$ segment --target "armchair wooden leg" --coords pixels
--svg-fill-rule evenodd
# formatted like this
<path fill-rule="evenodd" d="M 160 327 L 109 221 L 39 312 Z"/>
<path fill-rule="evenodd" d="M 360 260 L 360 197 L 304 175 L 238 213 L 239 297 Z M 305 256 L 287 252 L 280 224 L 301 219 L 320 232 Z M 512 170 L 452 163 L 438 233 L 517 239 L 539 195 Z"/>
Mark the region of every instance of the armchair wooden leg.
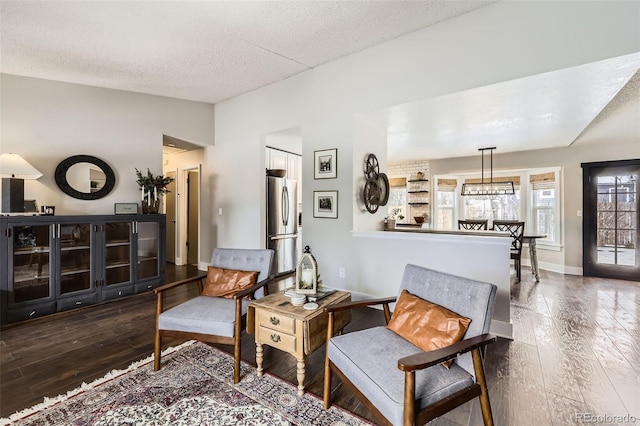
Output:
<path fill-rule="evenodd" d="M 160 369 L 161 357 L 161 342 L 162 340 L 158 329 L 156 325 L 155 337 L 154 348 L 154 371 L 158 371 Z"/>
<path fill-rule="evenodd" d="M 326 343 L 325 361 L 324 370 L 324 390 L 323 395 L 324 409 L 329 409 L 331 405 L 331 372 L 329 356 L 329 342 L 332 336 L 333 338 L 334 317 L 334 313 L 330 312 L 328 315 L 327 336 Z"/>
<path fill-rule="evenodd" d="M 242 317 L 241 310 L 241 299 L 235 299 L 236 303 L 236 312 L 234 338 L 234 364 L 233 383 L 235 384 L 240 381 L 240 372 L 241 350 Z"/>
<path fill-rule="evenodd" d="M 472 352 L 473 363 L 477 381 L 481 388 L 480 401 L 481 409 L 485 426 L 493 426 L 492 414 L 486 381 L 484 371 L 483 364 L 479 349 L 474 349 Z"/>

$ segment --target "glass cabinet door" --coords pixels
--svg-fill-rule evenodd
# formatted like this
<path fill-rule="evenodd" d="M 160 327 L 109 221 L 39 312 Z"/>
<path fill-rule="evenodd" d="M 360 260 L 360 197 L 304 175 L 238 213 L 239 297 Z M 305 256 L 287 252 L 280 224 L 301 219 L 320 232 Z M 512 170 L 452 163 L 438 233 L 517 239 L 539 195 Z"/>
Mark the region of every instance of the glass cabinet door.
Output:
<path fill-rule="evenodd" d="M 60 295 L 64 295 L 78 291 L 89 290 L 93 289 L 91 271 L 92 258 L 91 235 L 91 224 L 87 223 L 75 223 L 67 224 L 53 225 L 59 227 L 58 233 L 60 242 L 59 261 L 60 272 L 59 281 L 59 290 Z"/>
<path fill-rule="evenodd" d="M 13 288 L 11 292 L 11 303 L 22 303 L 52 297 L 51 272 L 50 262 L 51 258 L 51 225 L 19 225 L 12 228 L 13 241 L 11 258 L 13 279 L 9 281 Z"/>
<path fill-rule="evenodd" d="M 159 275 L 159 253 L 160 231 L 158 222 L 136 222 L 137 240 L 137 271 L 136 275 L 138 280 L 155 277 Z"/>
<path fill-rule="evenodd" d="M 131 260 L 131 222 L 107 222 L 104 226 L 105 256 L 105 277 L 104 285 L 108 286 L 130 282 L 132 277 Z"/>

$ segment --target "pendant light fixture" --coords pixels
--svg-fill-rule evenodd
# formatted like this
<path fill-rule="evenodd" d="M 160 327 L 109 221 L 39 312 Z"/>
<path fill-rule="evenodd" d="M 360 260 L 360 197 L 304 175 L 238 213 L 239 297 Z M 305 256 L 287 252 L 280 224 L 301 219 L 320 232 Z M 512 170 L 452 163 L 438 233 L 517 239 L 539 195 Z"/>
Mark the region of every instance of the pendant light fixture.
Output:
<path fill-rule="evenodd" d="M 464 196 L 492 195 L 511 195 L 515 194 L 514 185 L 513 181 L 493 181 L 493 151 L 496 147 L 478 148 L 481 153 L 481 165 L 482 169 L 481 174 L 481 183 L 463 183 L 461 195 Z M 484 151 L 490 150 L 490 177 L 488 182 L 485 182 L 484 177 Z"/>

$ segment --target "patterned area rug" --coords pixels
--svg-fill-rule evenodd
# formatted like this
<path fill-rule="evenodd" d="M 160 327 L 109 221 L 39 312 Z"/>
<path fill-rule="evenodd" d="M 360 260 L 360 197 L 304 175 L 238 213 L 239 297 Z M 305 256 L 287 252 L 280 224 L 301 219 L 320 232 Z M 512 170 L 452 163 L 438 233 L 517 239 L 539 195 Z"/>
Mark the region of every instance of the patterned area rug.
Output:
<path fill-rule="evenodd" d="M 162 359 L 164 364 L 159 372 L 153 372 L 153 357 L 135 363 L 126 370 L 113 372 L 91 384 L 82 386 L 63 396 L 47 400 L 39 405 L 12 415 L 9 419 L 1 419 L 0 424 L 33 425 L 236 425 L 368 425 L 369 423 L 333 405 L 329 410 L 322 409 L 322 401 L 311 395 L 297 396 L 297 387 L 278 378 L 267 374 L 260 378 L 256 376 L 254 367 L 242 362 L 242 381 L 236 385 L 232 384 L 233 369 L 232 356 L 202 343 L 188 342 L 178 347 L 167 350 Z"/>

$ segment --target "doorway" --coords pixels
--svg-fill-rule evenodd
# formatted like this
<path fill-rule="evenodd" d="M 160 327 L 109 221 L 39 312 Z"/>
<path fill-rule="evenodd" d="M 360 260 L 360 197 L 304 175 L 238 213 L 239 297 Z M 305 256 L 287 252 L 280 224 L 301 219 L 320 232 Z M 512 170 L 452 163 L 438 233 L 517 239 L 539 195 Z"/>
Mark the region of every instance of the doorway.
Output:
<path fill-rule="evenodd" d="M 200 207 L 202 169 L 202 165 L 205 161 L 203 147 L 168 135 L 163 135 L 163 175 L 176 178 L 170 185 L 165 201 L 166 213 L 166 251 L 167 261 L 179 266 L 199 263 L 200 240 L 199 235 Z"/>
<path fill-rule="evenodd" d="M 177 171 L 166 172 L 166 176 L 172 178 L 173 180 L 167 187 L 168 191 L 165 198 L 166 198 L 166 257 L 167 261 L 176 264 L 176 239 L 177 231 L 176 227 L 177 219 L 177 205 L 176 201 L 177 195 L 177 187 L 176 183 Z"/>
<path fill-rule="evenodd" d="M 584 213 L 583 228 L 583 275 L 588 276 L 634 280 L 640 280 L 640 235 L 637 228 L 640 223 L 640 184 L 640 159 L 604 162 L 583 163 L 583 209 Z"/>
<path fill-rule="evenodd" d="M 187 255 L 187 264 L 192 265 L 198 265 L 199 257 L 198 253 L 199 241 L 199 170 L 188 170 L 185 174 L 186 178 L 187 210 L 187 239 L 186 243 Z"/>

